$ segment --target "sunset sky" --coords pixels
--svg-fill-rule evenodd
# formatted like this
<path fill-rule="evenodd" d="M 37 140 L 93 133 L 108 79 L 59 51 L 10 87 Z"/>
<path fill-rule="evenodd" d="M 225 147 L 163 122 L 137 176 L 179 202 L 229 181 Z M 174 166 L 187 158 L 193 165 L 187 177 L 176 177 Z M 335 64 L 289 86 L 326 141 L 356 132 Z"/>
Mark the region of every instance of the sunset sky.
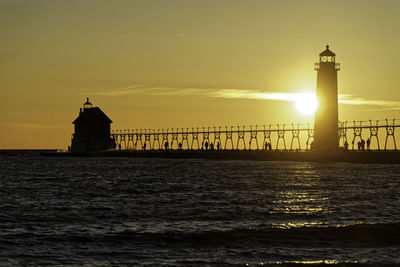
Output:
<path fill-rule="evenodd" d="M 306 0 L 302 1 L 202 0 L 84 1 L 0 0 L 0 148 L 66 148 L 70 143 L 74 120 L 87 97 L 113 120 L 112 129 L 239 125 L 300 122 L 313 122 L 313 115 L 300 114 L 293 100 L 293 94 L 315 92 L 316 76 L 314 65 L 327 43 L 336 55 L 336 60 L 342 64 L 339 74 L 339 120 L 358 120 L 400 118 L 400 15 L 400 0 L 358 1 L 337 1 Z"/>

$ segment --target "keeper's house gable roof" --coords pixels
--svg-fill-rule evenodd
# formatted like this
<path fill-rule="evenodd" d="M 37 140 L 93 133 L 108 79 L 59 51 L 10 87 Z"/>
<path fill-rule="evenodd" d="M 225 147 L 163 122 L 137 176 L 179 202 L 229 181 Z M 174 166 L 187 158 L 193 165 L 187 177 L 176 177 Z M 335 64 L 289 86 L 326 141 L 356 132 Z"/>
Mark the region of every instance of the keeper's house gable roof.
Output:
<path fill-rule="evenodd" d="M 79 115 L 73 122 L 73 124 L 75 124 L 79 122 L 83 122 L 92 121 L 102 120 L 109 123 L 112 123 L 112 120 L 98 107 L 94 107 L 92 108 L 88 108 L 83 110 Z"/>

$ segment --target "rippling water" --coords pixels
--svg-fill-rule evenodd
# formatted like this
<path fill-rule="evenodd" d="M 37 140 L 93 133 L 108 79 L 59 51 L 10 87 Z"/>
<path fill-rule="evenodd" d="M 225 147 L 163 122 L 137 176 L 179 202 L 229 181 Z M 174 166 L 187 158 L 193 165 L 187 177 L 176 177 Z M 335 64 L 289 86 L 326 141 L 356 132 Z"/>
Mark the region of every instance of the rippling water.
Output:
<path fill-rule="evenodd" d="M 400 177 L 398 165 L 377 165 L 369 164 L 233 161 L 117 158 L 56 158 L 28 156 L 0 157 L 0 265 L 120 265 L 223 266 L 227 265 L 250 266 L 289 264 L 396 265 L 400 265 Z"/>

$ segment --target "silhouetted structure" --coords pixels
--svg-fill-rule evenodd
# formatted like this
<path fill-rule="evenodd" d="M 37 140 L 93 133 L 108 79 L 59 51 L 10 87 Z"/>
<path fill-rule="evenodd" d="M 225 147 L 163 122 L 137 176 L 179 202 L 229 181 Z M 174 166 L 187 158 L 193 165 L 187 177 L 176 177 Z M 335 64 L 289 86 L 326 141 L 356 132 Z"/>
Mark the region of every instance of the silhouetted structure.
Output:
<path fill-rule="evenodd" d="M 72 123 L 75 125 L 75 132 L 73 136 L 71 147 L 71 152 L 77 153 L 83 152 L 87 152 L 100 151 L 110 149 L 116 147 L 114 139 L 110 137 L 110 125 L 112 122 L 101 110 L 99 107 L 92 107 L 92 103 L 90 103 L 88 97 L 83 106 L 80 110 L 78 118 Z"/>
<path fill-rule="evenodd" d="M 327 47 L 319 56 L 319 62 L 315 63 L 315 69 L 317 73 L 317 85 L 316 92 L 319 103 L 315 116 L 315 126 L 309 125 L 291 124 L 291 128 L 284 124 L 271 125 L 263 125 L 259 129 L 257 125 L 239 126 L 183 128 L 153 129 L 135 129 L 115 130 L 110 134 L 121 150 L 138 150 L 142 148 L 149 150 L 199 150 L 208 149 L 208 144 L 212 151 L 215 144 L 216 150 L 256 150 L 263 149 L 267 151 L 306 151 L 315 150 L 329 152 L 355 150 L 355 144 L 358 145 L 358 150 L 364 151 L 366 146 L 366 150 L 397 150 L 400 144 L 396 142 L 395 130 L 400 128 L 399 120 L 386 120 L 366 121 L 338 121 L 338 88 L 337 73 L 340 69 L 340 64 L 335 62 L 335 54 Z M 287 138 L 291 138 L 290 147 L 286 145 Z M 384 146 L 382 147 L 382 139 L 384 139 Z M 148 146 L 142 147 L 145 142 Z"/>
<path fill-rule="evenodd" d="M 338 124 L 338 94 L 337 71 L 340 70 L 340 64 L 335 62 L 335 53 L 329 50 L 329 46 L 327 45 L 325 50 L 320 54 L 320 59 L 318 63 L 315 63 L 315 69 L 317 72 L 317 84 L 316 93 L 318 100 L 318 107 L 315 114 L 314 133 L 314 148 L 317 150 L 337 150 L 339 145 Z"/>

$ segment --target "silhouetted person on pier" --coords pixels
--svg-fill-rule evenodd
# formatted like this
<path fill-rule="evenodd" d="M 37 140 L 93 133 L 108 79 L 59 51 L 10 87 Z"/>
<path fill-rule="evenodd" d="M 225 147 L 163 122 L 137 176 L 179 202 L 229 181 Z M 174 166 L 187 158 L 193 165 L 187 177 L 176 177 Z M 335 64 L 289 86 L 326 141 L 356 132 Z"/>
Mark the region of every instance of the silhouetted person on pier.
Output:
<path fill-rule="evenodd" d="M 182 150 L 182 143 L 181 142 L 177 145 L 179 146 L 179 150 Z"/>
<path fill-rule="evenodd" d="M 362 139 L 361 142 L 361 150 L 364 151 L 365 149 L 365 140 Z"/>
<path fill-rule="evenodd" d="M 209 145 L 207 141 L 205 141 L 204 147 L 205 145 L 205 150 L 208 150 L 208 145 Z"/>
<path fill-rule="evenodd" d="M 220 143 L 218 141 L 217 146 L 217 150 L 220 150 Z"/>
<path fill-rule="evenodd" d="M 344 144 L 344 148 L 347 152 L 348 148 L 349 144 L 348 145 L 347 139 Z"/>
<path fill-rule="evenodd" d="M 271 151 L 272 149 L 271 144 L 268 142 L 266 142 L 265 145 L 265 150 L 267 151 Z"/>
<path fill-rule="evenodd" d="M 146 143 L 144 143 L 142 148 L 143 148 L 144 151 L 146 148 Z"/>
<path fill-rule="evenodd" d="M 211 141 L 210 146 L 210 150 L 214 150 L 214 145 Z"/>
<path fill-rule="evenodd" d="M 361 150 L 361 141 L 358 141 L 357 144 L 358 150 Z"/>
<path fill-rule="evenodd" d="M 169 143 L 168 142 L 165 142 L 164 146 L 166 151 L 167 149 L 168 151 Z"/>
<path fill-rule="evenodd" d="M 120 145 L 119 143 L 118 148 L 121 152 L 121 144 Z"/>
<path fill-rule="evenodd" d="M 367 146 L 367 150 L 370 150 L 370 146 L 371 140 L 368 138 L 366 142 Z"/>

